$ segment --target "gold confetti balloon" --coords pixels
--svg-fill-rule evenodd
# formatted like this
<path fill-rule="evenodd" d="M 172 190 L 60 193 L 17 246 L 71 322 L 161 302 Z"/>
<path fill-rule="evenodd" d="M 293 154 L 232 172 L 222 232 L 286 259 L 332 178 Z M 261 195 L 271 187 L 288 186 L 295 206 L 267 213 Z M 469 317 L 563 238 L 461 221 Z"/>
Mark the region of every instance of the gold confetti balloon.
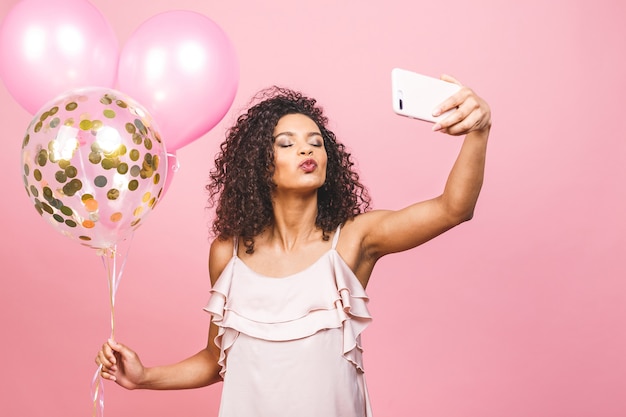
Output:
<path fill-rule="evenodd" d="M 145 108 L 121 92 L 106 88 L 91 87 L 68 91 L 44 106 L 33 118 L 24 137 L 21 151 L 24 184 L 28 195 L 38 213 L 61 233 L 87 246 L 102 249 L 111 248 L 140 226 L 161 197 L 167 174 L 167 154 L 155 123 Z"/>

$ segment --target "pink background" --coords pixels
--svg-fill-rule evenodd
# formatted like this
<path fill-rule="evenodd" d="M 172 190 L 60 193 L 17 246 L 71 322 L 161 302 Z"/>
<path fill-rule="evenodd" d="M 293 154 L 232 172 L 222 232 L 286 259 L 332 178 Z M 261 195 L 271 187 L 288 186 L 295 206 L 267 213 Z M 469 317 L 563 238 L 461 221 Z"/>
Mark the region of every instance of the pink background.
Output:
<path fill-rule="evenodd" d="M 461 141 L 429 132 L 429 125 L 395 116 L 391 111 L 389 73 L 395 65 L 435 76 L 447 71 L 475 89 L 492 104 L 494 122 L 485 185 L 474 220 L 417 249 L 381 260 L 368 289 L 375 321 L 365 334 L 365 361 L 375 416 L 484 417 L 508 416 L 607 417 L 626 415 L 626 277 L 624 265 L 626 214 L 624 106 L 626 63 L 624 58 L 626 2 L 620 1 L 529 0 L 516 3 L 492 0 L 429 2 L 391 0 L 383 2 L 331 1 L 155 0 L 151 1 L 93 0 L 117 32 L 121 45 L 141 22 L 158 13 L 178 8 L 199 11 L 219 23 L 235 43 L 241 62 L 240 87 L 231 112 L 208 134 L 177 152 L 182 166 L 165 198 L 136 233 L 117 299 L 117 338 L 139 350 L 146 365 L 175 361 L 194 353 L 205 344 L 209 316 L 202 311 L 209 289 L 206 261 L 208 247 L 205 181 L 223 131 L 256 90 L 272 84 L 287 85 L 319 98 L 331 119 L 331 126 L 352 151 L 378 208 L 397 208 L 439 193 Z M 91 414 L 90 388 L 96 351 L 110 333 L 108 294 L 104 269 L 95 252 L 62 236 L 40 219 L 23 189 L 19 159 L 22 138 L 31 116 L 0 86 L 2 197 L 0 212 L 3 236 L 0 309 L 2 367 L 0 413 L 4 416 L 75 416 Z M 105 401 L 106 415 L 216 416 L 220 387 L 179 392 L 126 391 L 107 383 Z M 17 2 L 1 0 L 0 19 Z"/>

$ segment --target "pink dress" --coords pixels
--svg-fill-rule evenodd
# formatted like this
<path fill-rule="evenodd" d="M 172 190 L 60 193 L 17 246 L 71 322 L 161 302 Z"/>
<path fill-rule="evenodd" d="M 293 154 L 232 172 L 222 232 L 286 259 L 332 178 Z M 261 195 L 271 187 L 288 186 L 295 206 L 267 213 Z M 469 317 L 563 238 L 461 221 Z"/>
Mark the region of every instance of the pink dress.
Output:
<path fill-rule="evenodd" d="M 205 310 L 212 314 L 212 320 L 220 329 L 215 341 L 221 352 L 219 362 L 224 381 L 219 417 L 371 417 L 371 411 L 362 362 L 360 335 L 372 320 L 367 308 L 368 298 L 360 282 L 335 249 L 340 231 L 339 227 L 333 239 L 331 249 L 305 270 L 283 278 L 272 278 L 253 272 L 237 255 L 237 242 L 232 257 L 211 291 L 211 296 Z"/>

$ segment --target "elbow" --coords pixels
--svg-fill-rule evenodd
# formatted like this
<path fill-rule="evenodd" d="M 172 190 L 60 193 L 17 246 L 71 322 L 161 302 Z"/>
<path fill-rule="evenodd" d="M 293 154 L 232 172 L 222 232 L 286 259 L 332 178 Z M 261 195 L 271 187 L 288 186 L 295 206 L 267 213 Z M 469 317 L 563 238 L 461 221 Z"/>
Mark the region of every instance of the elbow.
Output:
<path fill-rule="evenodd" d="M 476 205 L 476 199 L 453 199 L 442 197 L 442 212 L 445 214 L 448 224 L 453 227 L 473 219 Z"/>
<path fill-rule="evenodd" d="M 473 219 L 474 215 L 474 208 L 473 208 L 467 212 L 462 218 L 461 223 L 469 221 Z"/>
<path fill-rule="evenodd" d="M 454 210 L 450 211 L 449 215 L 451 220 L 450 221 L 454 227 L 462 223 L 472 220 L 474 216 L 474 207 L 473 207 L 461 210 Z"/>

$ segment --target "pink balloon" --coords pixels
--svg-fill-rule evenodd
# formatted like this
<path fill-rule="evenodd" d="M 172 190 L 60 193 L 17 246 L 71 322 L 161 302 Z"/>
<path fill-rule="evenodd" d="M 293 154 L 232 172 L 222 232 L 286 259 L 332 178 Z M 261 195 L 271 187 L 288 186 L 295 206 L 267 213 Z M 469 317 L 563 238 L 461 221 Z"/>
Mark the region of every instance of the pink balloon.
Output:
<path fill-rule="evenodd" d="M 161 13 L 143 22 L 130 37 L 121 51 L 118 72 L 118 88 L 134 97 L 148 108 L 158 124 L 168 151 L 174 151 L 197 139 L 214 127 L 224 116 L 232 104 L 238 87 L 239 75 L 238 60 L 233 45 L 222 29 L 208 17 L 195 12 L 178 10 Z"/>
<path fill-rule="evenodd" d="M 36 113 L 42 105 L 69 89 L 91 86 L 112 87 L 115 83 L 119 50 L 117 39 L 113 30 L 98 10 L 86 0 L 24 0 L 14 6 L 6 17 L 0 30 L 0 74 L 9 92 L 19 104 L 32 114 Z"/>

